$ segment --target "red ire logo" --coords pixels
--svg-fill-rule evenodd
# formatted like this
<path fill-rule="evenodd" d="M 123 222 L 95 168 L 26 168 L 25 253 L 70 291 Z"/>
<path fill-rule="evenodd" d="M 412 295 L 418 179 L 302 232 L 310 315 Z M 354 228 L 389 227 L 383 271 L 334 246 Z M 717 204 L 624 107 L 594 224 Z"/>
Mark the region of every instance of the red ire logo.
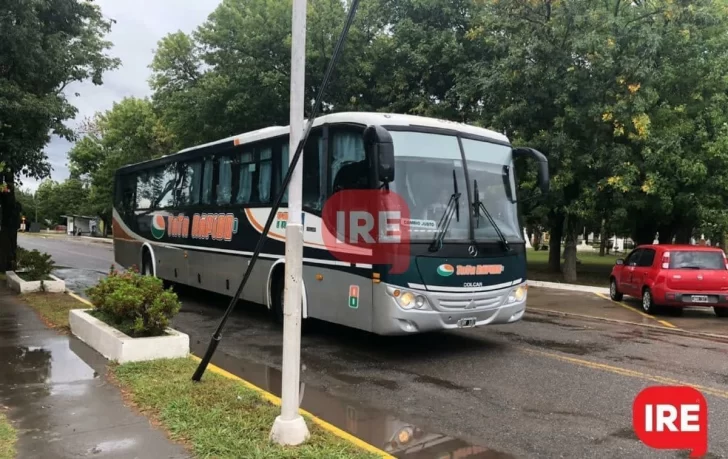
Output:
<path fill-rule="evenodd" d="M 702 457 L 707 453 L 708 441 L 707 431 L 708 421 L 708 414 L 707 403 L 703 395 L 694 388 L 685 386 L 657 386 L 644 389 L 635 399 L 633 406 L 633 427 L 639 439 L 648 446 L 658 449 L 691 449 L 690 458 Z"/>
<path fill-rule="evenodd" d="M 394 192 L 383 190 L 344 190 L 336 193 L 326 201 L 322 212 L 324 244 L 334 257 L 342 261 L 354 263 L 392 265 L 391 274 L 403 273 L 409 268 L 409 244 L 410 240 L 408 226 L 402 225 L 402 220 L 409 220 L 409 209 L 403 198 Z"/>

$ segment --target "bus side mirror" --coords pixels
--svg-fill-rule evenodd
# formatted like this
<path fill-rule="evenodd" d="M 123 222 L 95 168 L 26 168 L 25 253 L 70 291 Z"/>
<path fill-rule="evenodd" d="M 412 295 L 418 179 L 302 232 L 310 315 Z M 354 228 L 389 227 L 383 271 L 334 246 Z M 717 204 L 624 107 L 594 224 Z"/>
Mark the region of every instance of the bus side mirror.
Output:
<path fill-rule="evenodd" d="M 394 154 L 393 141 L 389 132 L 384 128 L 378 125 L 374 125 L 366 128 L 364 132 L 364 141 L 368 156 L 374 161 L 375 169 L 377 172 L 377 177 L 379 181 L 386 184 L 392 182 L 395 176 Z"/>
<path fill-rule="evenodd" d="M 549 191 L 549 181 L 548 158 L 540 152 L 532 148 L 524 148 L 522 147 L 513 149 L 513 156 L 518 157 L 522 156 L 530 159 L 534 159 L 537 163 L 538 186 L 544 195 Z"/>

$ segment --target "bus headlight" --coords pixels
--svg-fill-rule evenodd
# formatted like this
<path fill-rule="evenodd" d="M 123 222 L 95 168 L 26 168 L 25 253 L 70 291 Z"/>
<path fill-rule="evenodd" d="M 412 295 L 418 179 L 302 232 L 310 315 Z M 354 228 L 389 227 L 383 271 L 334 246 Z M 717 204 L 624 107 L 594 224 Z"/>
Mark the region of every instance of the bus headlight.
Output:
<path fill-rule="evenodd" d="M 523 301 L 525 299 L 527 292 L 527 288 L 526 284 L 522 284 L 515 289 L 511 292 L 508 298 L 508 303 L 511 303 Z"/>
<path fill-rule="evenodd" d="M 417 295 L 415 299 L 415 302 L 416 308 L 420 309 L 426 306 L 427 302 L 425 297 L 421 295 Z"/>
<path fill-rule="evenodd" d="M 406 309 L 409 309 L 415 306 L 415 295 L 410 292 L 404 292 L 396 298 L 400 306 Z"/>

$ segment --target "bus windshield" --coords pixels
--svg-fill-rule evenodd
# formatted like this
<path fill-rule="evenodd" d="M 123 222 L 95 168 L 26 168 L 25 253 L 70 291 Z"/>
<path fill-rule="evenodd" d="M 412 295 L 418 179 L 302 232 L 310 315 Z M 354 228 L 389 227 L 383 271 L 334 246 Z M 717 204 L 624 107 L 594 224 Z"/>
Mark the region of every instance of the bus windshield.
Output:
<path fill-rule="evenodd" d="M 394 146 L 396 175 L 390 189 L 400 195 L 408 204 L 412 221 L 410 236 L 413 241 L 423 242 L 432 240 L 437 233 L 433 228 L 440 220 L 456 187 L 461 194 L 459 201 L 459 220 L 454 215 L 443 240 L 447 242 L 469 241 L 469 219 L 471 215 L 467 196 L 468 188 L 473 191 L 473 183 L 466 183 L 463 159 L 457 137 L 449 135 L 404 131 L 391 131 Z M 462 139 L 470 182 L 477 181 L 481 201 L 509 242 L 522 240 L 517 219 L 516 204 L 507 197 L 506 182 L 511 188 L 511 196 L 515 196 L 515 186 L 512 165 L 511 147 L 476 140 Z M 494 242 L 499 240 L 498 234 L 481 210 L 481 218 L 473 221 L 476 241 Z M 503 179 L 504 169 L 508 175 L 508 181 Z"/>

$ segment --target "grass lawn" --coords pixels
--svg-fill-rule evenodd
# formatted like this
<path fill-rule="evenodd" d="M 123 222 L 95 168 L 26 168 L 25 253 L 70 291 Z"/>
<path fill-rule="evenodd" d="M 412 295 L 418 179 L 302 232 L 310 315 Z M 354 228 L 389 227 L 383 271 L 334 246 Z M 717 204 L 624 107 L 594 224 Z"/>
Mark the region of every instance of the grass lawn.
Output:
<path fill-rule="evenodd" d="M 16 432 L 3 413 L 0 411 L 0 459 L 15 459 L 15 452 Z"/>
<path fill-rule="evenodd" d="M 21 295 L 20 298 L 38 313 L 43 321 L 49 326 L 63 332 L 69 332 L 70 328 L 68 320 L 69 311 L 73 309 L 83 309 L 89 307 L 68 295 L 56 293 L 39 293 L 30 293 Z"/>
<path fill-rule="evenodd" d="M 304 444 L 295 448 L 279 446 L 270 442 L 268 436 L 275 417 L 281 412 L 279 408 L 265 401 L 256 393 L 237 382 L 207 371 L 201 383 L 193 383 L 190 378 L 198 364 L 190 359 L 166 359 L 151 362 L 133 363 L 112 367 L 111 371 L 121 386 L 127 398 L 139 410 L 164 426 L 172 439 L 188 445 L 197 457 L 235 458 L 243 456 L 273 458 L 372 458 L 377 457 L 327 432 L 309 420 L 307 422 L 312 437 Z"/>
<path fill-rule="evenodd" d="M 582 262 L 577 265 L 577 284 L 599 286 L 609 286 L 609 275 L 614 264 L 617 258 L 624 258 L 625 254 L 621 253 L 616 255 L 612 253 L 601 258 L 598 253 L 584 252 L 577 252 L 577 259 Z M 548 271 L 548 250 L 535 251 L 529 248 L 527 255 L 528 261 L 527 273 L 529 279 L 542 281 L 557 282 L 564 282 L 562 273 L 553 273 Z"/>
<path fill-rule="evenodd" d="M 182 443 L 198 458 L 236 458 L 244 456 L 275 459 L 284 458 L 374 458 L 379 456 L 368 453 L 330 433 L 308 420 L 311 437 L 305 444 L 296 448 L 284 448 L 269 442 L 268 436 L 275 418 L 280 412 L 280 408 L 273 405 L 237 381 L 225 378 L 208 370 L 201 383 L 192 383 L 191 376 L 198 365 L 194 360 L 182 358 L 110 366 L 110 375 L 120 386 L 125 399 L 139 411 L 152 419 L 168 432 L 172 440 Z M 21 296 L 25 303 L 37 311 L 48 325 L 64 331 L 69 329 L 68 310 L 89 307 L 68 295 L 60 294 L 33 293 Z M 7 459 L 3 454 L 3 425 L 0 421 L 0 459 Z"/>

